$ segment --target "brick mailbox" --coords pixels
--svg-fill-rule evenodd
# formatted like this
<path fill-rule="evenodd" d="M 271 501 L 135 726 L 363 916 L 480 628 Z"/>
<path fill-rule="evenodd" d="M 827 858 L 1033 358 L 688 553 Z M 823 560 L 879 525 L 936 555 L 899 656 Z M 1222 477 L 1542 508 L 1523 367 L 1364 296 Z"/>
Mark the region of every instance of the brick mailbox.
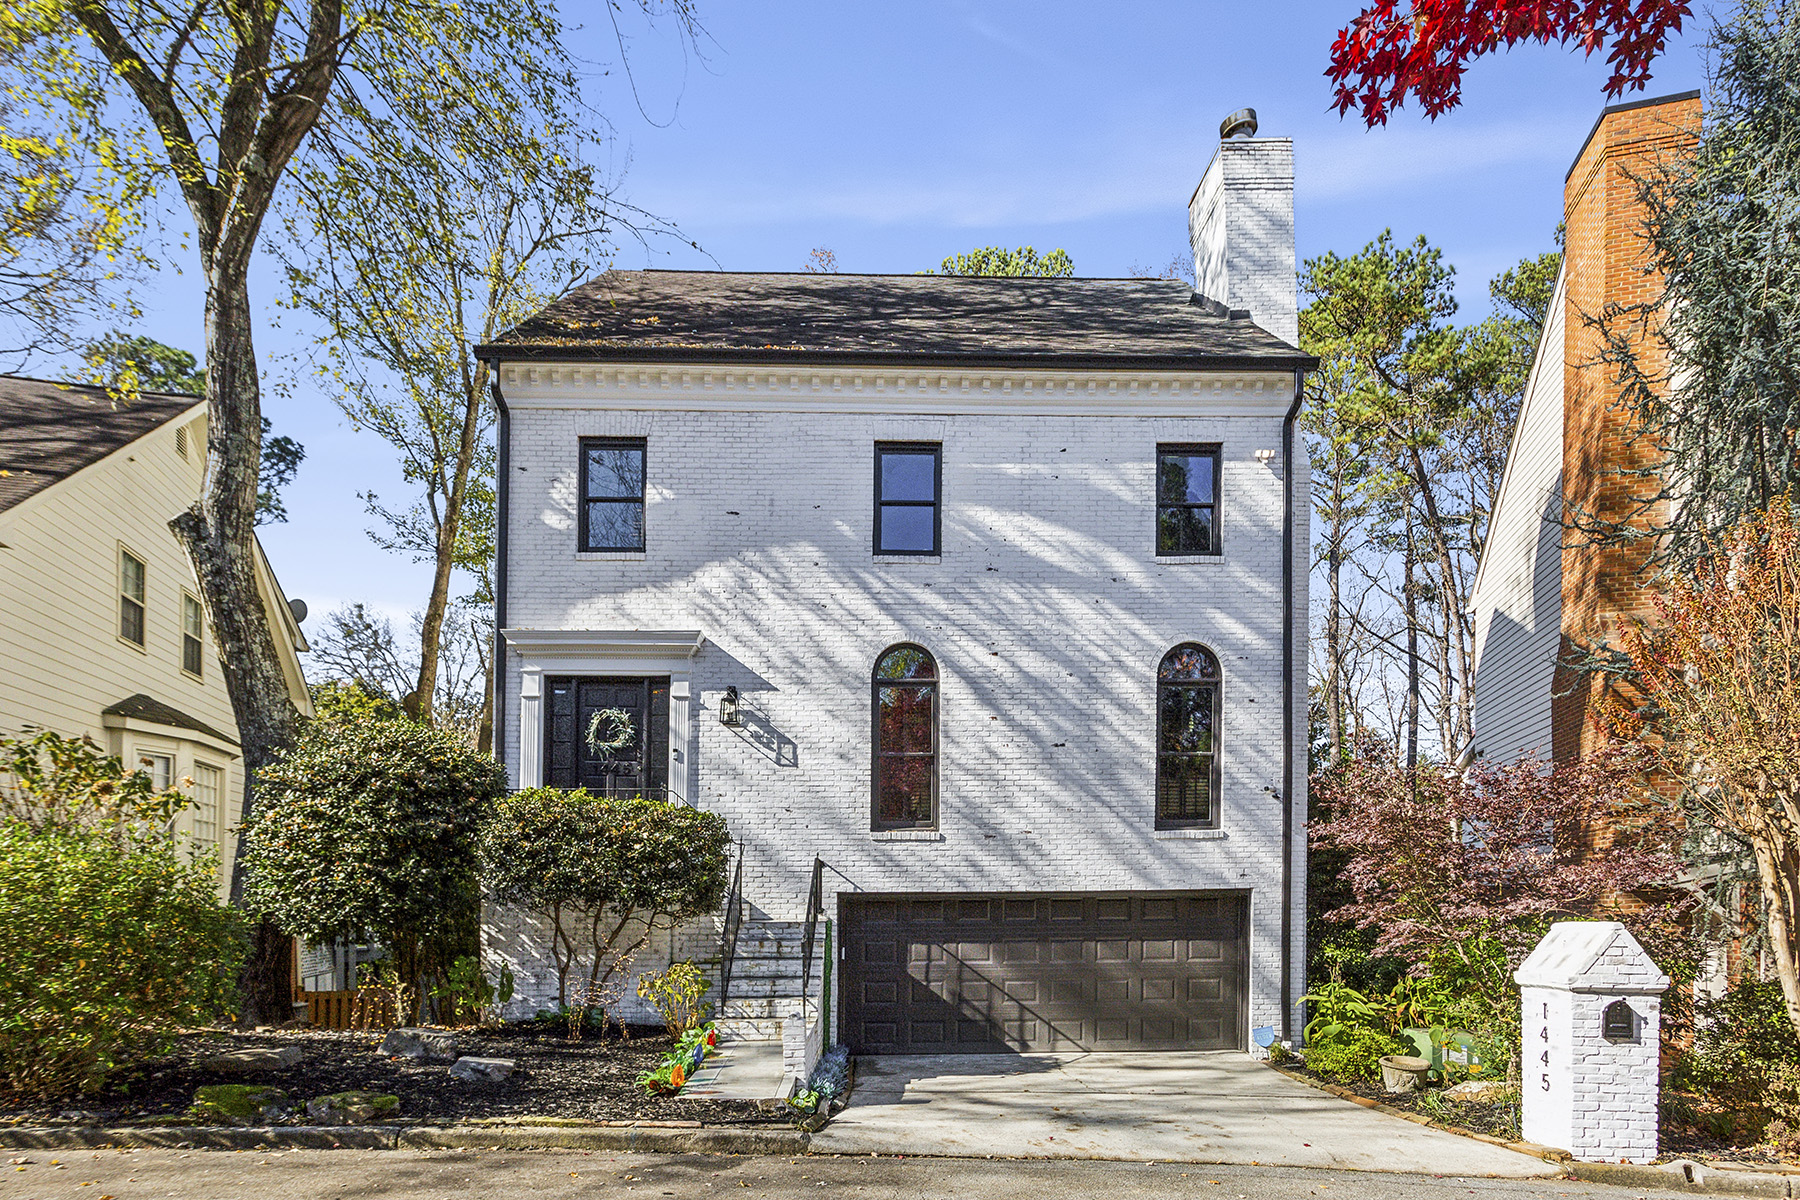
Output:
<path fill-rule="evenodd" d="M 1513 976 L 1522 989 L 1522 1134 L 1527 1141 L 1566 1150 L 1580 1161 L 1651 1163 L 1658 1153 L 1659 1039 L 1660 997 L 1670 982 L 1626 928 L 1617 922 L 1571 921 L 1556 923 Z"/>

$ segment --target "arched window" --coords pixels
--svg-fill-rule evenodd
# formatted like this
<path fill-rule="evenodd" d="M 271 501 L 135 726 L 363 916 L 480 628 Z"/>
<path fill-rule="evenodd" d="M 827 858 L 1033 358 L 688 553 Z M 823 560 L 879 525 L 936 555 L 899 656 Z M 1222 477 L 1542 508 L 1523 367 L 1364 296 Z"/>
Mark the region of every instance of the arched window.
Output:
<path fill-rule="evenodd" d="M 1219 780 L 1220 672 L 1216 657 L 1202 646 L 1190 643 L 1175 647 L 1163 658 L 1158 670 L 1156 828 L 1210 828 L 1219 825 Z"/>
<path fill-rule="evenodd" d="M 878 658 L 873 675 L 873 829 L 936 828 L 937 804 L 938 671 L 931 654 L 917 645 L 901 644 L 888 649 Z"/>

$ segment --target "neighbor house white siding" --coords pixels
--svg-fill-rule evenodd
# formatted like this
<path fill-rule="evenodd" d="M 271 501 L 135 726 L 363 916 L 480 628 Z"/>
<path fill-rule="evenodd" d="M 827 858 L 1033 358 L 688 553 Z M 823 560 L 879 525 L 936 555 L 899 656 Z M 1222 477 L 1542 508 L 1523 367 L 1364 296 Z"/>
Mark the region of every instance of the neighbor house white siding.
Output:
<path fill-rule="evenodd" d="M 192 795 L 209 767 L 220 772 L 219 799 L 211 820 L 196 807 L 176 817 L 175 833 L 220 856 L 221 890 L 229 877 L 244 782 L 233 712 L 208 618 L 204 622 L 199 675 L 182 669 L 183 596 L 201 597 L 189 559 L 167 523 L 193 504 L 201 489 L 205 440 L 202 403 L 188 413 L 0 513 L 0 736 L 15 737 L 41 727 L 68 736 L 87 736 L 134 768 L 167 757 L 173 780 Z M 123 551 L 145 564 L 144 643 L 141 647 L 120 634 L 120 565 Z M 102 710 L 140 692 L 209 726 L 223 737 L 125 718 L 103 717 Z M 288 669 L 298 705 L 307 706 L 293 645 L 301 643 L 291 620 L 278 623 L 277 636 L 289 639 Z M 263 590 L 286 608 L 261 561 Z M 187 456 L 177 451 L 177 429 L 186 428 Z"/>
<path fill-rule="evenodd" d="M 1476 657 L 1474 699 L 1475 746 L 1484 757 L 1507 761 L 1534 754 L 1548 762 L 1551 752 L 1551 711 L 1554 670 L 1561 640 L 1561 512 L 1564 415 L 1564 282 L 1559 275 L 1515 429 L 1472 597 L 1476 626 Z"/>
<path fill-rule="evenodd" d="M 1292 668 L 1299 795 L 1283 798 L 1283 486 L 1295 491 L 1294 546 L 1308 545 L 1306 464 L 1279 458 L 1292 375 L 1056 378 L 991 371 L 985 379 L 910 373 L 820 378 L 790 371 L 649 373 L 508 366 L 501 384 L 511 411 L 506 626 L 516 631 L 699 631 L 705 642 L 686 666 L 690 691 L 675 777 L 686 800 L 724 814 L 746 854 L 745 886 L 755 916 L 801 918 L 815 854 L 826 862 L 827 916 L 838 892 L 1243 889 L 1251 895 L 1251 1025 L 1279 1024 L 1283 805 L 1305 812 L 1305 554 L 1296 555 Z M 871 833 L 871 671 L 882 650 L 913 641 L 936 656 L 941 678 L 939 828 L 900 834 Z M 1223 668 L 1222 823 L 1218 830 L 1157 832 L 1154 820 L 1156 670 L 1165 652 L 1189 640 L 1213 649 Z M 589 435 L 647 439 L 647 551 L 633 554 L 576 552 L 578 440 Z M 873 454 L 876 441 L 942 442 L 942 555 L 923 560 L 872 554 Z M 1222 558 L 1159 559 L 1155 554 L 1155 452 L 1162 441 L 1222 444 Z M 521 716 L 530 683 L 516 646 L 505 661 L 502 740 L 515 785 L 531 784 L 539 731 Z M 1293 928 L 1303 930 L 1304 826 L 1298 815 L 1293 830 Z M 554 975 L 540 959 L 519 980 L 527 1004 L 554 995 Z M 719 695 L 737 686 L 746 718 L 741 730 L 720 725 Z M 1303 986 L 1303 937 L 1291 962 L 1296 997 Z"/>

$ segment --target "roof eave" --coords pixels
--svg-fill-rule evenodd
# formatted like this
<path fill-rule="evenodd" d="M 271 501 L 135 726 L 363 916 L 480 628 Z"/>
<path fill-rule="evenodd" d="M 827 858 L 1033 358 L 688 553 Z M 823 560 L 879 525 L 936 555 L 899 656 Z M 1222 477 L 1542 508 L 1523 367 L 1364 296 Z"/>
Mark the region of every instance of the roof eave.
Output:
<path fill-rule="evenodd" d="M 1122 355 L 1037 353 L 923 353 L 912 351 L 825 351 L 801 348 L 743 349 L 739 348 L 649 347 L 634 348 L 572 344 L 486 343 L 473 348 L 476 358 L 490 362 L 579 362 L 629 364 L 656 363 L 681 364 L 828 363 L 843 369 L 861 366 L 918 369 L 953 368 L 1051 368 L 1076 370 L 1309 371 L 1316 369 L 1320 360 L 1297 350 L 1264 354 L 1210 354 Z"/>

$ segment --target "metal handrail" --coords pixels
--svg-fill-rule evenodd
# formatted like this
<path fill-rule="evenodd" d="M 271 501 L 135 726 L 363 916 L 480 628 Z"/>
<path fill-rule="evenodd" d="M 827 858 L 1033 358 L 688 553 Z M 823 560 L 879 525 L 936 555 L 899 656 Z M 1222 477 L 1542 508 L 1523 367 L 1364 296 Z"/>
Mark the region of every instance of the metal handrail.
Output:
<path fill-rule="evenodd" d="M 805 925 L 803 956 L 802 987 L 804 993 L 810 993 L 811 966 L 814 955 L 815 939 L 818 919 L 823 909 L 822 882 L 824 862 L 815 855 Z"/>
<path fill-rule="evenodd" d="M 739 933 L 741 929 L 744 901 L 742 890 L 743 851 L 740 845 L 736 858 L 736 863 L 725 909 L 720 951 L 721 963 L 720 1012 L 723 1013 L 725 1004 L 729 999 L 729 988 Z"/>

